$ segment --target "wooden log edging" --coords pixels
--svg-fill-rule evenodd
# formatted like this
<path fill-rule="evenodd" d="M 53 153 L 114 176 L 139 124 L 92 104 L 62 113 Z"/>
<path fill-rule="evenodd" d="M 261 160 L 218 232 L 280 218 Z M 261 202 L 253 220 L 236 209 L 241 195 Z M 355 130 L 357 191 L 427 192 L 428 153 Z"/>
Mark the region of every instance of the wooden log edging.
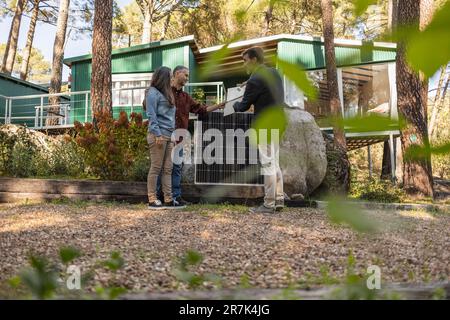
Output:
<path fill-rule="evenodd" d="M 333 300 L 338 298 L 335 293 L 337 289 L 342 289 L 344 286 L 332 285 L 302 290 L 300 289 L 260 289 L 256 288 L 242 289 L 221 289 L 205 291 L 198 291 L 194 290 L 190 291 L 156 292 L 128 293 L 120 297 L 121 300 L 219 300 L 223 299 L 230 300 L 262 300 L 285 299 L 314 300 Z M 398 295 L 397 299 L 414 300 L 425 300 L 436 299 L 438 290 L 442 292 L 442 296 L 438 297 L 441 299 L 450 300 L 450 282 L 441 282 L 439 283 L 418 283 L 414 284 L 398 283 L 388 284 L 381 289 L 376 291 L 378 298 L 383 300 L 387 299 L 394 294 Z M 285 296 L 288 291 L 289 297 Z"/>
<path fill-rule="evenodd" d="M 5 177 L 0 177 L 0 202 L 45 201 L 64 198 L 75 200 L 116 201 L 124 201 L 134 203 L 147 202 L 147 187 L 146 182 L 120 181 L 80 180 L 44 179 L 13 178 Z M 228 185 L 220 186 L 182 184 L 183 196 L 186 200 L 210 202 L 223 202 L 252 204 L 260 201 L 264 194 L 262 186 L 240 186 Z"/>
<path fill-rule="evenodd" d="M 359 206 L 364 209 L 379 210 L 409 211 L 420 210 L 432 213 L 435 212 L 450 213 L 450 205 L 440 204 L 425 204 L 403 203 L 383 203 L 379 202 L 357 201 L 346 201 L 346 203 Z M 328 201 L 317 201 L 318 208 L 323 209 L 327 207 Z"/>

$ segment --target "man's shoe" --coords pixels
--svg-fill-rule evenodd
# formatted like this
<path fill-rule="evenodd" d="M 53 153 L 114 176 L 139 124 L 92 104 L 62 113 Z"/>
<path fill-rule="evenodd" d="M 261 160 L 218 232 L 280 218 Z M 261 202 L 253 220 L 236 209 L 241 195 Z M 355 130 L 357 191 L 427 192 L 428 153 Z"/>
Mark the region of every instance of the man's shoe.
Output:
<path fill-rule="evenodd" d="M 275 203 L 275 210 L 278 211 L 282 211 L 284 207 L 284 200 L 277 200 Z"/>
<path fill-rule="evenodd" d="M 156 200 L 152 202 L 149 202 L 148 205 L 148 209 L 154 209 L 158 210 L 159 209 L 163 209 L 163 208 L 162 204 L 160 200 Z"/>
<path fill-rule="evenodd" d="M 250 213 L 254 213 L 271 214 L 275 212 L 275 208 L 271 208 L 264 206 L 266 205 L 262 205 L 258 207 L 254 207 L 249 209 Z"/>
<path fill-rule="evenodd" d="M 186 208 L 186 205 L 182 205 L 177 201 L 175 200 L 173 200 L 169 202 L 164 202 L 163 207 L 163 208 L 168 209 L 181 209 Z"/>
<path fill-rule="evenodd" d="M 182 205 L 186 206 L 191 204 L 191 203 L 185 200 L 180 196 L 178 197 L 176 197 L 175 200 L 176 201 L 181 205 Z"/>

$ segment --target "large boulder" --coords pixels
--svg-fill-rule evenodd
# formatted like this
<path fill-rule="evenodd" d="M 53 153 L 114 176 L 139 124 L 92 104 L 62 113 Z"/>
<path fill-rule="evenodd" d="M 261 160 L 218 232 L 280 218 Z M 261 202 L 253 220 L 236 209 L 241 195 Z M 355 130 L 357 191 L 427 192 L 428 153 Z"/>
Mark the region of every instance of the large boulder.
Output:
<path fill-rule="evenodd" d="M 288 120 L 288 124 L 280 148 L 280 165 L 283 173 L 284 189 L 285 193 L 292 199 L 301 199 L 306 196 L 311 194 L 322 182 L 327 172 L 327 158 L 325 141 L 321 132 L 312 115 L 306 111 L 298 108 L 285 108 L 286 116 Z"/>

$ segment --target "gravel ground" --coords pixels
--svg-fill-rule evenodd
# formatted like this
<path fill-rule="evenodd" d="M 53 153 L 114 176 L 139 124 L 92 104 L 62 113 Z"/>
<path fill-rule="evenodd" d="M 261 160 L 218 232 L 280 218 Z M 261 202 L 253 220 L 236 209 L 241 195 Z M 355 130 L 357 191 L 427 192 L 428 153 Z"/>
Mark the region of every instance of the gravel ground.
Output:
<path fill-rule="evenodd" d="M 343 278 L 346 274 L 349 251 L 354 256 L 357 270 L 364 272 L 372 263 L 380 266 L 382 279 L 384 283 L 407 282 L 450 281 L 450 215 L 400 211 L 368 211 L 369 216 L 378 221 L 382 228 L 377 234 L 362 235 L 345 226 L 331 224 L 324 210 L 308 208 L 290 208 L 277 215 L 250 215 L 242 206 L 195 206 L 185 211 L 150 211 L 142 205 L 67 203 L 59 204 L 15 205 L 9 204 L 0 204 L 0 283 L 5 284 L 6 280 L 15 275 L 27 264 L 27 254 L 31 251 L 56 260 L 60 246 L 71 245 L 80 249 L 84 255 L 74 261 L 84 272 L 100 260 L 107 259 L 112 251 L 119 251 L 127 264 L 115 274 L 101 267 L 96 276 L 97 283 L 104 285 L 113 282 L 135 292 L 163 292 L 186 289 L 186 285 L 175 278 L 173 272 L 180 257 L 190 248 L 199 252 L 204 256 L 203 262 L 191 270 L 198 274 L 214 273 L 220 277 L 224 288 L 234 288 L 242 286 L 261 288 L 281 288 L 302 282 L 310 285 L 323 284 L 324 278 Z"/>

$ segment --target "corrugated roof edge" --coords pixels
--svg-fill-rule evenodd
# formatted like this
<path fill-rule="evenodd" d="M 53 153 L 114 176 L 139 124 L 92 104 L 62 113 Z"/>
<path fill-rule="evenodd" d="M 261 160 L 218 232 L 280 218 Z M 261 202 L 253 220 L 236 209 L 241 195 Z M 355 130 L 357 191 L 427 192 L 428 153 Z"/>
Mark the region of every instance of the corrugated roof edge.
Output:
<path fill-rule="evenodd" d="M 32 83 L 28 81 L 22 80 L 18 78 L 0 72 L 0 77 L 4 78 L 10 81 L 16 82 L 20 84 L 25 85 L 29 87 L 31 87 L 35 89 L 40 90 L 46 93 L 49 93 L 48 89 L 39 85 Z"/>
<path fill-rule="evenodd" d="M 270 41 L 293 40 L 305 41 L 314 42 L 319 42 L 323 43 L 324 41 L 323 37 L 308 36 L 300 35 L 282 34 L 270 36 L 252 39 L 240 41 L 232 43 L 227 47 L 233 48 L 251 45 Z M 396 49 L 397 46 L 396 43 L 378 42 L 365 42 L 360 40 L 346 39 L 335 39 L 335 45 L 352 46 L 363 46 L 363 44 L 373 44 L 373 47 L 379 47 L 383 48 Z M 225 45 L 212 46 L 214 47 L 203 48 L 199 50 L 201 54 L 215 51 L 220 49 Z"/>
<path fill-rule="evenodd" d="M 116 49 L 112 51 L 112 55 L 143 50 L 159 47 L 167 46 L 180 43 L 187 42 L 193 50 L 194 52 L 198 52 L 198 48 L 193 35 L 189 35 L 184 37 L 172 40 L 155 41 L 145 44 L 138 45 L 130 47 Z M 92 54 L 88 54 L 86 55 L 77 56 L 64 59 L 64 64 L 70 67 L 73 62 L 88 60 L 92 59 Z"/>

